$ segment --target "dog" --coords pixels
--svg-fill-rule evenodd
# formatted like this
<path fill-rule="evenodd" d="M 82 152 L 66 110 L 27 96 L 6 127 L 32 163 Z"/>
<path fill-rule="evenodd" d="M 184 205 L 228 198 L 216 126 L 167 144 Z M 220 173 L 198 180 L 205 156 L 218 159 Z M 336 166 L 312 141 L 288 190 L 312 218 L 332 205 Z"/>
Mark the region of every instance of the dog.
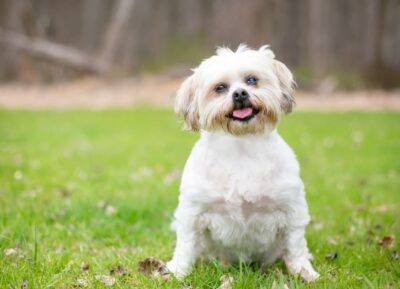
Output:
<path fill-rule="evenodd" d="M 190 273 L 195 262 L 199 259 L 211 260 L 218 259 L 222 262 L 258 262 L 264 266 L 268 266 L 278 259 L 283 259 L 289 272 L 294 275 L 299 274 L 307 283 L 316 280 L 319 275 L 313 268 L 305 236 L 305 229 L 310 220 L 303 184 L 299 174 L 299 165 L 294 153 L 277 132 L 276 128 L 283 115 L 291 112 L 294 104 L 294 82 L 292 74 L 284 64 L 276 59 L 274 54 L 267 44 L 255 50 L 241 44 L 236 51 L 223 47 L 217 49 L 216 54 L 204 60 L 182 84 L 177 93 L 175 104 L 175 111 L 184 118 L 184 123 L 187 129 L 200 132 L 200 138 L 195 145 L 186 163 L 181 179 L 179 203 L 174 215 L 172 227 L 176 232 L 177 240 L 172 260 L 167 263 L 168 270 L 180 279 Z"/>

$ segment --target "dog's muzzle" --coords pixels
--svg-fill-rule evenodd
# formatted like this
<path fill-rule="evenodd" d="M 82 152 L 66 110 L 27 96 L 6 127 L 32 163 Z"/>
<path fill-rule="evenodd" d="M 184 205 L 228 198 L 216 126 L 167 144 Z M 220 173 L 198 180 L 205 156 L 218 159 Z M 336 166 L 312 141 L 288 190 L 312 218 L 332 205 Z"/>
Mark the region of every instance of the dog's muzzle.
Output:
<path fill-rule="evenodd" d="M 259 111 L 253 107 L 252 103 L 250 101 L 250 97 L 248 93 L 245 89 L 240 88 L 236 90 L 235 90 L 232 95 L 233 107 L 233 111 L 227 116 L 229 117 L 236 121 L 246 122 L 253 118 Z"/>

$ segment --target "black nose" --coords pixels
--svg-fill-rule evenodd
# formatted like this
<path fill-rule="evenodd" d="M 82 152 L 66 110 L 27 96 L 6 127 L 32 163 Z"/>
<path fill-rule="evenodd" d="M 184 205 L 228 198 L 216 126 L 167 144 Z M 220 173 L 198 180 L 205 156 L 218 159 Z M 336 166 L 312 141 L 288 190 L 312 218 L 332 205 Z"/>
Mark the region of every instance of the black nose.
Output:
<path fill-rule="evenodd" d="M 245 89 L 240 88 L 238 89 L 237 89 L 233 92 L 232 97 L 234 102 L 242 102 L 248 99 L 249 98 L 249 94 L 248 93 Z"/>

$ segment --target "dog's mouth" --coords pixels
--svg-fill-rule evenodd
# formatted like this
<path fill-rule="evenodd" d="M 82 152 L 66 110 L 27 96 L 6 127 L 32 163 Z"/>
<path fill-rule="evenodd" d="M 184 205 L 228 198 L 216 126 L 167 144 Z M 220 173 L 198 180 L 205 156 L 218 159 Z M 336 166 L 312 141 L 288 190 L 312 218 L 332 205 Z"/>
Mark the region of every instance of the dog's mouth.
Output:
<path fill-rule="evenodd" d="M 245 122 L 249 121 L 250 120 L 256 116 L 259 112 L 259 110 L 255 108 L 250 104 L 246 106 L 241 108 L 235 107 L 231 113 L 227 115 L 229 116 L 228 117 L 236 121 Z"/>

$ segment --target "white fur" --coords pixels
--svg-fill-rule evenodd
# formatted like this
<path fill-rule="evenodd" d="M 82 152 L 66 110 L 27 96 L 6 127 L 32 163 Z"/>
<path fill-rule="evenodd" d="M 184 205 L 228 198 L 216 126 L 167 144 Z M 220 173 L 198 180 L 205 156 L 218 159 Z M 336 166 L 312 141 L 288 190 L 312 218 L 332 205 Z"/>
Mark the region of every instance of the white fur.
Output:
<path fill-rule="evenodd" d="M 257 126 L 257 122 L 269 122 L 259 114 L 247 123 L 233 124 L 239 128 L 231 132 L 214 124 L 211 128 L 204 119 L 211 116 L 209 109 L 229 111 L 230 95 L 236 87 L 247 87 L 240 78 L 243 70 L 256 71 L 258 77 L 267 79 L 258 88 L 246 88 L 260 97 L 266 108 L 270 109 L 280 117 L 284 112 L 284 107 L 279 104 L 286 100 L 282 94 L 290 92 L 293 79 L 288 69 L 284 66 L 286 77 L 279 75 L 280 71 L 274 70 L 274 54 L 265 46 L 256 51 L 241 45 L 235 53 L 224 47 L 219 49 L 216 56 L 204 61 L 178 92 L 177 111 L 188 115 L 187 109 L 197 111 L 195 115 L 191 115 L 190 121 L 196 121 L 201 131 L 201 137 L 194 147 L 184 168 L 180 190 L 179 204 L 174 215 L 173 227 L 176 231 L 177 241 L 173 258 L 167 265 L 168 269 L 178 277 L 183 277 L 190 272 L 195 261 L 200 258 L 207 259 L 218 258 L 225 262 L 243 261 L 247 262 L 254 261 L 267 265 L 279 258 L 284 260 L 291 274 L 300 274 L 305 281 L 313 281 L 318 277 L 309 260 L 310 256 L 304 236 L 304 230 L 310 219 L 302 181 L 299 175 L 299 166 L 294 153 L 276 131 L 276 123 L 270 123 L 255 131 L 251 126 Z M 210 83 L 215 83 L 225 78 L 229 84 L 229 91 L 217 100 L 206 96 Z"/>

